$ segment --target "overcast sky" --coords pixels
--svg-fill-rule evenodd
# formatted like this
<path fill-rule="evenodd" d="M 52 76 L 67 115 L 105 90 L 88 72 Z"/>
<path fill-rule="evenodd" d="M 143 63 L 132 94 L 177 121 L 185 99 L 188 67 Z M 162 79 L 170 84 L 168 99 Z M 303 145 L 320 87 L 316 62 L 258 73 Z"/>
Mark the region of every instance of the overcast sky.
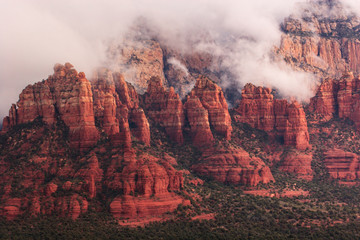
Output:
<path fill-rule="evenodd" d="M 221 1 L 215 0 L 179 0 L 175 1 L 163 0 L 64 0 L 60 1 L 38 0 L 2 0 L 0 11 L 0 118 L 8 114 L 11 103 L 16 103 L 21 90 L 27 85 L 45 79 L 52 74 L 54 63 L 60 63 L 71 62 L 78 71 L 83 71 L 89 75 L 94 67 L 99 66 L 104 60 L 105 42 L 110 39 L 121 39 L 133 22 L 141 16 L 145 18 L 159 33 L 160 39 L 165 43 L 180 50 L 187 51 L 191 50 L 208 51 L 224 58 L 224 67 L 230 68 L 241 83 L 249 82 L 270 85 L 280 88 L 289 95 L 294 95 L 302 99 L 308 98 L 311 94 L 309 86 L 313 80 L 309 75 L 294 72 L 284 65 L 272 63 L 267 54 L 274 45 L 278 45 L 280 40 L 279 24 L 283 19 L 294 11 L 295 3 L 306 1 L 286 0 L 225 0 Z M 360 9 L 360 1 L 354 0 L 345 0 L 356 10 Z M 212 41 L 204 40 L 201 33 L 204 29 Z M 198 43 L 192 47 L 187 46 L 189 39 Z"/>

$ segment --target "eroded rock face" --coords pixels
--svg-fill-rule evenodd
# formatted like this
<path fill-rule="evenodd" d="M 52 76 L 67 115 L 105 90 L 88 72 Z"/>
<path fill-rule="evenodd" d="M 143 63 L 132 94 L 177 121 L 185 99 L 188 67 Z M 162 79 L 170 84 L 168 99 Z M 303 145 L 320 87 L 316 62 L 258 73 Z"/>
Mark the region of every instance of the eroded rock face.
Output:
<path fill-rule="evenodd" d="M 91 87 L 90 82 L 85 78 L 85 74 L 81 72 L 77 72 L 69 62 L 64 65 L 56 64 L 54 68 L 54 74 L 44 81 L 26 87 L 20 95 L 16 109 L 14 106 L 10 109 L 9 116 L 5 118 L 3 132 L 14 125 L 33 121 L 36 117 L 41 117 L 45 123 L 51 124 L 55 123 L 56 111 L 59 116 L 69 128 L 69 137 L 71 147 L 81 150 L 86 150 L 95 145 L 99 137 L 95 124 L 93 102 Z"/>
<path fill-rule="evenodd" d="M 182 144 L 184 140 L 183 135 L 183 130 L 185 115 L 184 117 L 183 105 L 179 96 L 172 87 L 168 90 L 165 89 L 160 78 L 156 77 L 152 77 L 149 82 L 148 88 L 144 98 L 145 107 L 147 110 L 149 117 L 154 121 L 164 127 L 166 132 L 172 140 L 180 144 Z"/>
<path fill-rule="evenodd" d="M 95 115 L 106 134 L 117 143 L 121 142 L 122 138 L 127 145 L 131 145 L 131 135 L 129 136 L 128 134 L 129 130 L 133 136 L 147 145 L 150 145 L 150 130 L 148 121 L 143 111 L 139 106 L 139 101 L 138 96 L 134 88 L 124 80 L 124 77 L 118 73 L 112 73 L 109 69 L 101 68 L 95 72 L 94 79 L 92 80 L 92 84 L 94 95 L 94 103 Z"/>
<path fill-rule="evenodd" d="M 331 177 L 336 179 L 351 180 L 360 179 L 360 164 L 358 155 L 338 149 L 333 149 L 324 153 L 325 157 L 324 163 Z"/>
<path fill-rule="evenodd" d="M 185 200 L 179 196 L 173 193 L 170 193 L 162 196 L 160 195 L 155 198 L 138 198 L 128 195 L 116 197 L 110 204 L 110 211 L 115 218 L 122 219 L 128 219 L 126 218 L 134 219 L 138 219 L 145 218 L 150 216 L 154 217 L 156 216 L 160 216 L 167 212 L 171 212 L 175 210 L 181 203 L 185 206 L 190 204 L 189 200 Z"/>
<path fill-rule="evenodd" d="M 221 88 L 213 82 L 208 78 L 204 76 L 199 76 L 193 89 L 190 94 L 197 97 L 200 101 L 203 107 L 208 111 L 209 121 L 210 125 L 216 133 L 222 136 L 227 140 L 231 139 L 232 126 L 231 125 L 231 118 L 228 110 L 228 106 Z"/>
<path fill-rule="evenodd" d="M 287 115 L 287 120 L 284 135 L 284 141 L 285 145 L 295 146 L 298 150 L 305 150 L 310 147 L 309 140 L 309 136 L 306 117 L 302 106 L 296 101 L 288 106 Z"/>
<path fill-rule="evenodd" d="M 360 44 L 358 40 L 359 34 L 358 27 L 360 23 L 359 18 L 346 12 L 340 2 L 330 1 L 309 1 L 306 5 L 302 14 L 287 18 L 282 25 L 282 29 L 284 33 L 282 36 L 279 52 L 289 64 L 298 69 L 316 73 L 323 77 L 340 77 L 345 70 L 349 70 L 358 74 L 360 70 L 360 57 L 359 59 Z"/>
<path fill-rule="evenodd" d="M 208 113 L 209 112 L 205 109 L 200 100 L 194 93 L 190 93 L 184 106 L 186 116 L 190 126 L 190 134 L 193 144 L 198 147 L 207 146 L 213 144 L 214 138 L 210 128 Z"/>
<path fill-rule="evenodd" d="M 274 98 L 271 93 L 271 89 L 262 87 L 257 87 L 251 84 L 246 84 L 242 92 L 242 98 L 239 106 L 235 111 L 240 114 L 236 118 L 237 121 L 247 123 L 253 127 L 266 131 L 272 131 L 275 125 L 276 119 L 274 112 Z"/>
<path fill-rule="evenodd" d="M 338 86 L 338 82 L 331 79 L 325 79 L 322 83 L 317 90 L 316 96 L 313 97 L 310 102 L 309 109 L 310 112 L 319 115 L 319 119 L 320 118 L 326 121 L 332 119 L 337 110 L 337 98 Z"/>
<path fill-rule="evenodd" d="M 275 181 L 269 168 L 261 159 L 254 157 L 250 157 L 248 153 L 241 149 L 229 150 L 217 151 L 211 150 L 204 152 L 199 164 L 193 165 L 192 169 L 201 175 L 209 176 L 222 183 L 239 184 L 250 186 L 255 186 L 261 183 L 268 183 L 272 181 Z"/>
<path fill-rule="evenodd" d="M 184 181 L 183 172 L 175 169 L 176 159 L 164 154 L 162 158 L 158 158 L 144 152 L 139 153 L 130 146 L 119 145 L 109 142 L 105 145 L 98 146 L 81 157 L 70 158 L 71 154 L 66 151 L 58 151 L 67 145 L 62 142 L 61 129 L 56 129 L 48 135 L 43 135 L 46 124 L 35 129 L 25 130 L 17 134 L 27 140 L 20 141 L 13 135 L 10 140 L 8 152 L 13 152 L 21 148 L 21 153 L 34 152 L 34 143 L 41 148 L 20 166 L 11 162 L 12 158 L 0 157 L 0 181 L 10 183 L 0 186 L 1 199 L 0 208 L 0 214 L 11 220 L 26 212 L 36 217 L 40 214 L 53 215 L 75 219 L 87 211 L 89 204 L 101 205 L 99 198 L 106 200 L 107 204 L 102 207 L 107 208 L 118 218 L 124 219 L 143 218 L 158 216 L 176 209 L 179 204 L 191 204 L 176 192 L 182 191 Z M 19 189 L 28 189 L 20 192 L 22 197 L 14 198 L 14 194 L 20 194 Z M 125 129 L 120 128 L 120 134 Z M 130 129 L 126 132 L 130 135 Z M 13 144 L 18 141 L 19 145 Z M 107 152 L 109 148 L 112 152 Z"/>
<path fill-rule="evenodd" d="M 319 120 L 326 121 L 330 120 L 334 116 L 338 116 L 341 118 L 346 119 L 347 118 L 353 121 L 358 129 L 360 129 L 360 92 L 359 94 L 360 86 L 360 81 L 359 77 L 354 77 L 353 73 L 349 72 L 344 74 L 340 80 L 327 80 L 322 83 L 318 88 L 316 96 L 311 99 L 310 106 L 309 110 L 312 111 Z M 332 89 L 332 93 L 328 92 Z"/>
<path fill-rule="evenodd" d="M 235 110 L 236 111 L 235 120 L 239 122 L 247 123 L 253 127 L 266 131 L 270 133 L 274 131 L 278 135 L 283 136 L 285 145 L 293 146 L 300 150 L 304 150 L 309 147 L 309 137 L 305 113 L 301 105 L 295 101 L 291 104 L 286 100 L 278 100 L 273 98 L 270 89 L 261 87 L 257 87 L 251 84 L 246 84 L 242 92 L 242 98 L 239 105 Z"/>
<path fill-rule="evenodd" d="M 111 164 L 106 174 L 106 181 L 107 188 L 117 192 L 121 192 L 122 196 L 117 197 L 110 203 L 110 211 L 116 218 L 136 218 L 154 215 L 160 215 L 166 212 L 175 210 L 180 203 L 184 203 L 184 199 L 170 191 L 181 191 L 184 179 L 182 172 L 175 170 L 170 163 L 165 160 L 157 158 L 147 154 L 143 154 L 137 157 L 134 152 L 126 152 L 122 155 L 116 155 L 112 157 Z M 116 171 L 121 165 L 123 167 L 121 172 Z"/>
<path fill-rule="evenodd" d="M 120 46 L 114 45 L 108 50 L 110 54 L 110 58 L 120 66 L 124 65 L 124 73 L 126 78 L 130 78 L 135 80 L 134 84 L 136 88 L 140 94 L 144 93 L 147 88 L 150 78 L 154 76 L 158 76 L 165 83 L 164 71 L 163 52 L 160 46 L 159 42 L 149 39 L 142 39 L 141 41 L 131 40 L 133 39 L 126 41 Z"/>
<path fill-rule="evenodd" d="M 282 162 L 281 166 L 278 168 L 282 171 L 295 174 L 298 178 L 304 179 L 309 181 L 312 180 L 313 176 L 313 172 L 311 166 L 312 158 L 312 154 L 307 154 L 300 152 L 293 152 L 291 153 L 286 155 Z"/>
<path fill-rule="evenodd" d="M 113 77 L 112 72 L 105 68 L 99 68 L 94 74 L 94 79 L 92 82 L 92 88 L 94 99 L 94 109 L 95 115 L 107 135 L 113 135 L 119 133 L 119 122 L 117 118 L 117 105 L 120 102 L 119 97 L 116 92 L 115 83 Z"/>

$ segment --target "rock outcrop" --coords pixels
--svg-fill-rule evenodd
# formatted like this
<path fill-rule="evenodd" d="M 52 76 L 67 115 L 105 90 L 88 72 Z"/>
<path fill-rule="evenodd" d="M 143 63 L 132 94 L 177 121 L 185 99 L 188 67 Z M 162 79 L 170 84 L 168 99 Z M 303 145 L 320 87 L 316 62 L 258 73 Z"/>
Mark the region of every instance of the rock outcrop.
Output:
<path fill-rule="evenodd" d="M 108 50 L 111 61 L 116 63 L 118 67 L 123 68 L 125 78 L 134 79 L 134 85 L 136 89 L 140 94 L 144 93 L 147 88 L 150 78 L 154 76 L 158 76 L 165 84 L 164 70 L 163 53 L 159 42 L 148 38 L 146 39 L 130 39 L 126 40 L 121 46 L 116 44 L 110 47 Z M 138 38 L 146 38 L 147 34 L 145 33 Z M 142 29 L 138 29 L 139 34 Z"/>
<path fill-rule="evenodd" d="M 195 146 L 199 147 L 212 145 L 214 138 L 210 128 L 208 112 L 204 107 L 199 99 L 194 93 L 190 93 L 184 106 L 186 116 L 190 126 L 190 130 L 189 135 L 191 136 L 192 142 Z"/>
<path fill-rule="evenodd" d="M 339 116 L 340 118 L 352 120 L 355 124 L 357 129 L 360 130 L 360 78 L 358 77 L 355 78 L 351 72 L 349 72 L 344 74 L 340 80 L 333 80 L 329 79 L 324 81 L 319 87 L 317 91 L 316 96 L 311 99 L 309 109 L 319 120 L 326 121 L 330 120 L 334 116 Z"/>
<path fill-rule="evenodd" d="M 335 179 L 350 180 L 360 179 L 360 163 L 358 155 L 338 149 L 333 149 L 324 153 L 325 158 L 324 163 L 331 177 Z"/>
<path fill-rule="evenodd" d="M 313 171 L 311 166 L 312 158 L 312 154 L 305 154 L 301 152 L 291 152 L 285 156 L 279 168 L 281 171 L 295 174 L 297 177 L 306 180 L 311 181 L 313 178 Z"/>
<path fill-rule="evenodd" d="M 261 183 L 265 184 L 270 182 L 275 181 L 269 168 L 260 158 L 254 157 L 250 157 L 248 153 L 240 148 L 235 150 L 209 150 L 204 152 L 200 162 L 192 167 L 193 170 L 201 175 L 207 176 L 215 179 L 215 180 L 223 183 L 238 184 L 250 186 L 255 186 Z"/>
<path fill-rule="evenodd" d="M 338 86 L 338 82 L 328 78 L 324 80 L 320 86 L 318 87 L 316 95 L 311 99 L 309 107 L 309 111 L 319 116 L 316 117 L 324 120 L 327 121 L 333 118 L 335 113 L 337 112 L 337 98 Z"/>
<path fill-rule="evenodd" d="M 145 92 L 144 101 L 145 107 L 149 116 L 154 122 L 159 124 L 164 128 L 170 139 L 180 144 L 184 143 L 183 133 L 183 129 L 185 117 L 181 100 L 172 87 L 166 91 L 164 87 L 160 78 L 156 77 L 152 77 L 149 82 L 148 88 L 146 94 Z"/>
<path fill-rule="evenodd" d="M 305 114 L 305 113 L 301 105 L 297 102 L 289 103 L 285 100 L 280 100 L 274 99 L 270 89 L 261 87 L 257 87 L 251 84 L 246 84 L 242 92 L 242 98 L 239 105 L 235 110 L 237 114 L 234 117 L 237 122 L 247 123 L 253 127 L 269 132 L 269 133 L 278 135 L 284 138 L 284 144 L 286 145 L 293 146 L 300 150 L 304 150 L 309 147 L 309 136 Z"/>
<path fill-rule="evenodd" d="M 162 158 L 158 158 L 144 152 L 140 154 L 129 146 L 118 147 L 111 142 L 96 148 L 82 157 L 71 158 L 71 152 L 62 152 L 57 150 L 65 147 L 61 141 L 53 141 L 57 136 L 62 140 L 61 129 L 56 129 L 48 135 L 43 136 L 43 129 L 47 126 L 42 126 L 17 134 L 24 138 L 19 141 L 18 136 L 13 136 L 9 140 L 7 152 L 13 152 L 18 148 L 23 149 L 27 152 L 35 153 L 21 165 L 13 163 L 11 155 L 0 158 L 0 181 L 10 183 L 0 186 L 1 199 L 0 208 L 0 214 L 9 219 L 13 219 L 24 213 L 29 213 L 34 216 L 41 214 L 48 215 L 56 214 L 57 216 L 75 219 L 87 211 L 89 204 L 101 205 L 99 198 L 106 200 L 110 204 L 102 207 L 110 208 L 110 212 L 120 219 L 128 219 L 158 216 L 175 210 L 179 204 L 189 205 L 191 203 L 176 193 L 182 191 L 184 182 L 183 172 L 175 169 L 171 164 L 176 164 L 176 160 L 167 155 Z M 113 153 L 105 152 L 110 148 Z M 14 194 L 19 195 L 16 199 Z M 36 150 L 39 145 L 40 149 Z"/>
<path fill-rule="evenodd" d="M 64 65 L 58 64 L 54 66 L 54 74 L 44 81 L 26 87 L 20 95 L 16 108 L 14 105 L 10 108 L 9 116 L 4 119 L 4 124 L 3 131 L 7 131 L 11 127 L 15 125 L 30 122 L 34 120 L 38 117 L 42 118 L 44 122 L 51 124 L 55 123 L 57 114 L 61 119 L 69 128 L 69 138 L 71 147 L 81 150 L 87 150 L 96 144 L 99 137 L 95 124 L 93 103 L 93 99 L 90 82 L 85 78 L 85 74 L 81 72 L 77 72 L 69 62 Z"/>
<path fill-rule="evenodd" d="M 202 105 L 208 112 L 210 126 L 214 131 L 216 133 L 223 137 L 227 140 L 231 139 L 232 126 L 231 125 L 231 118 L 228 110 L 228 106 L 225 98 L 221 88 L 213 82 L 208 78 L 204 76 L 199 76 L 193 89 L 190 94 L 192 96 L 196 96 L 200 101 Z"/>
<path fill-rule="evenodd" d="M 305 4 L 302 14 L 297 14 L 286 19 L 282 25 L 283 34 L 278 52 L 285 60 L 295 68 L 316 73 L 322 77 L 340 77 L 344 71 L 349 70 L 357 74 L 360 73 L 360 57 L 359 27 L 360 21 L 358 17 L 348 13 L 343 7 L 341 2 L 333 1 L 311 1 L 303 4 Z"/>
<path fill-rule="evenodd" d="M 95 115 L 99 123 L 105 132 L 112 139 L 118 139 L 114 141 L 119 142 L 120 139 L 125 139 L 126 145 L 130 145 L 131 137 L 126 134 L 129 130 L 133 136 L 147 145 L 150 145 L 150 130 L 148 121 L 143 111 L 139 106 L 139 99 L 134 87 L 125 82 L 124 77 L 118 73 L 113 73 L 109 70 L 105 68 L 101 68 L 97 70 L 92 81 L 94 96 L 94 101 Z"/>
<path fill-rule="evenodd" d="M 175 210 L 178 205 L 186 202 L 183 198 L 171 192 L 182 190 L 184 178 L 182 172 L 176 170 L 166 161 L 147 154 L 137 156 L 132 152 L 126 152 L 122 155 L 114 155 L 106 174 L 106 178 L 105 182 L 108 189 L 114 192 L 122 193 L 113 200 L 110 205 L 110 211 L 116 218 L 137 218 L 154 215 L 160 215 L 166 212 Z M 121 166 L 122 171 L 116 171 Z"/>

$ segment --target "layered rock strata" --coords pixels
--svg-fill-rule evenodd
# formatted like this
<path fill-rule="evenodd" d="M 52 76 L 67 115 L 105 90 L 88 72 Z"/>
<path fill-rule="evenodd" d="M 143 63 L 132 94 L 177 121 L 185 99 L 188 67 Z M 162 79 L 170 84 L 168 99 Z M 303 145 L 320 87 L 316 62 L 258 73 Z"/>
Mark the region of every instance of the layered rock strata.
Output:
<path fill-rule="evenodd" d="M 242 92 L 242 98 L 239 105 L 235 110 L 237 114 L 234 117 L 236 121 L 250 124 L 253 128 L 257 128 L 283 137 L 285 145 L 293 146 L 300 150 L 305 150 L 310 146 L 309 141 L 309 136 L 305 114 L 305 113 L 301 105 L 297 102 L 290 103 L 286 100 L 279 100 L 274 98 L 269 88 L 257 87 L 251 84 L 246 84 Z"/>
<path fill-rule="evenodd" d="M 209 176 L 222 183 L 237 184 L 251 186 L 255 186 L 261 183 L 265 184 L 270 182 L 275 181 L 269 168 L 262 160 L 256 157 L 250 157 L 248 153 L 240 148 L 236 150 L 209 150 L 203 153 L 203 155 L 199 163 L 193 166 L 192 169 L 201 175 Z"/>

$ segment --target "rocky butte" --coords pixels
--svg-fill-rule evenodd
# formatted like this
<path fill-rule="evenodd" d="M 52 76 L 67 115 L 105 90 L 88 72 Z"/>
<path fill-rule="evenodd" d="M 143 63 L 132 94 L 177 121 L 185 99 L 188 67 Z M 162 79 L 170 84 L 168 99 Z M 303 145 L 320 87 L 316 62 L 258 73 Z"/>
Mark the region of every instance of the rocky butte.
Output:
<path fill-rule="evenodd" d="M 359 106 L 360 96 L 359 92 L 360 88 L 360 81 L 359 77 L 354 77 L 353 72 L 347 72 L 338 80 L 327 79 L 321 83 L 317 91 L 316 96 L 313 97 L 310 102 L 309 109 L 313 114 L 314 112 L 316 118 L 322 121 L 326 121 L 331 119 L 336 116 L 343 119 L 349 119 L 353 121 L 355 125 L 358 130 L 360 129 L 360 119 Z"/>
<path fill-rule="evenodd" d="M 3 136 L 8 136 L 7 155 L 0 158 L 1 174 L 0 181 L 9 183 L 2 186 L 2 195 L 1 214 L 10 219 L 25 213 L 36 216 L 40 214 L 49 215 L 54 214 L 75 219 L 81 214 L 87 212 L 91 200 L 100 196 L 110 204 L 102 208 L 109 208 L 114 217 L 121 219 L 137 219 L 145 217 L 161 216 L 165 213 L 174 211 L 180 203 L 186 205 L 190 202 L 174 192 L 182 192 L 184 178 L 182 172 L 177 170 L 166 160 L 147 153 L 137 154 L 137 150 L 132 147 L 132 141 L 137 140 L 145 146 L 150 145 L 150 127 L 144 111 L 139 106 L 139 98 L 134 88 L 123 80 L 123 76 L 103 68 L 97 71 L 92 83 L 86 79 L 84 73 L 78 73 L 70 63 L 55 65 L 53 74 L 48 79 L 25 88 L 20 95 L 18 103 L 10 108 L 9 115 L 4 119 Z M 20 197 L 15 197 L 21 189 L 32 189 Z M 23 126 L 21 132 L 12 131 L 14 126 Z M 22 163 L 18 166 L 12 159 Z"/>
<path fill-rule="evenodd" d="M 269 88 L 257 87 L 251 84 L 246 84 L 242 92 L 242 98 L 239 105 L 235 110 L 236 113 L 234 119 L 239 122 L 247 123 L 254 128 L 257 128 L 265 131 L 273 135 L 277 135 L 282 137 L 285 145 L 293 146 L 300 150 L 305 150 L 310 147 L 309 140 L 309 135 L 305 113 L 301 105 L 297 102 L 290 103 L 286 100 L 281 100 L 275 99 Z"/>

